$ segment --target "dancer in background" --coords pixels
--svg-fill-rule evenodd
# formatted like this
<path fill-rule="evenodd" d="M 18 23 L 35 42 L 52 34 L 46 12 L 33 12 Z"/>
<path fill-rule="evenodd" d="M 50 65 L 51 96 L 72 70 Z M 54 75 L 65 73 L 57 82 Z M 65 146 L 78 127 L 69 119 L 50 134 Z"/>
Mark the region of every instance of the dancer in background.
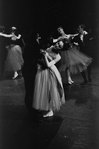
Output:
<path fill-rule="evenodd" d="M 2 80 L 4 71 L 5 62 L 7 55 L 6 43 L 7 41 L 6 42 L 7 39 L 1 35 L 5 33 L 5 27 L 4 26 L 0 26 L 0 80 Z"/>
<path fill-rule="evenodd" d="M 57 51 L 58 45 L 58 44 L 54 46 L 52 46 L 44 50 L 41 49 L 40 56 L 39 60 L 38 58 L 37 73 L 35 79 L 34 93 L 33 98 L 33 108 L 34 108 L 38 110 L 44 110 L 49 112 L 42 117 L 48 117 L 53 116 L 55 110 L 60 110 L 61 105 L 65 103 L 64 91 L 62 83 L 62 80 L 59 72 L 55 65 L 61 58 L 59 54 L 60 53 L 54 52 Z M 56 51 L 52 52 L 53 48 Z"/>
<path fill-rule="evenodd" d="M 83 24 L 79 25 L 78 29 L 79 33 L 78 36 L 77 36 L 73 39 L 73 43 L 74 42 L 78 43 L 79 47 L 79 50 L 85 54 L 90 57 L 92 56 L 91 52 L 91 48 L 89 48 L 89 45 L 92 37 L 89 37 L 89 35 L 87 31 L 85 31 L 85 26 L 86 25 Z M 87 71 L 85 71 L 85 70 L 81 72 L 81 74 L 83 78 L 84 81 L 80 84 L 82 85 L 86 85 L 88 82 L 92 82 L 91 73 L 91 62 L 89 66 L 88 64 Z M 86 74 L 87 72 L 87 76 Z M 91 60 L 92 62 L 92 59 Z"/>
<path fill-rule="evenodd" d="M 22 74 L 24 79 L 25 91 L 25 104 L 28 110 L 29 114 L 35 117 L 38 113 L 33 107 L 32 105 L 33 101 L 33 97 L 34 87 L 35 78 L 37 71 L 37 65 L 38 59 L 40 48 L 39 42 L 38 41 L 38 37 L 37 32 L 38 34 L 38 29 L 36 28 L 35 27 L 33 31 L 28 38 L 28 41 L 24 49 L 23 58 L 24 59 L 24 63 L 22 69 Z"/>
<path fill-rule="evenodd" d="M 84 55 L 83 53 L 79 52 L 78 48 L 79 47 L 75 45 L 72 41 L 74 37 L 77 38 L 75 37 L 79 35 L 77 34 L 65 34 L 65 33 L 62 27 L 58 28 L 58 30 L 61 35 L 58 39 L 55 40 L 63 40 L 65 44 L 64 49 L 65 50 L 61 52 L 61 57 L 62 57 L 59 70 L 62 71 L 66 71 L 68 80 L 69 85 L 70 84 L 74 83 L 73 82 L 71 78 L 71 74 L 76 74 L 83 71 L 84 70 L 86 70 L 88 65 L 92 62 L 92 59 L 91 58 Z"/>
<path fill-rule="evenodd" d="M 21 37 L 20 33 L 18 36 L 15 34 L 16 30 L 16 27 L 11 27 L 11 33 L 9 34 L 0 33 L 0 35 L 4 37 L 9 38 L 9 40 L 10 44 L 7 46 L 6 47 L 8 51 L 7 57 L 5 63 L 5 71 L 13 71 L 14 73 L 14 75 L 12 79 L 14 79 L 18 77 L 18 71 L 20 71 L 24 62 L 23 59 L 22 54 L 22 50 L 20 46 L 18 44 L 19 41 L 18 41 Z"/>
<path fill-rule="evenodd" d="M 71 77 L 71 74 L 69 66 L 69 60 L 68 56 L 67 52 L 68 54 L 67 50 L 71 47 L 72 47 L 71 40 L 73 38 L 79 34 L 65 34 L 65 33 L 62 27 L 60 27 L 56 30 L 58 30 L 58 32 L 61 36 L 60 35 L 57 39 L 53 39 L 53 42 L 57 42 L 58 41 L 63 40 L 65 44 L 64 43 L 64 47 L 61 52 L 61 60 L 59 70 L 61 71 L 65 71 L 67 75 L 68 84 L 73 84 L 74 82 Z"/>

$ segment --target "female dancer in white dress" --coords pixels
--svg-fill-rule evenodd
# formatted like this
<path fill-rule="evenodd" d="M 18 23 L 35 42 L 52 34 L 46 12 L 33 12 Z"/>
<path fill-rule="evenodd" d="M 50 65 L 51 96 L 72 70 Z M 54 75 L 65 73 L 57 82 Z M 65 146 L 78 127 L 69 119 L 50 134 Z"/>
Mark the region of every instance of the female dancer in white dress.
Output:
<path fill-rule="evenodd" d="M 55 46 L 52 46 L 46 50 L 41 50 L 41 57 L 38 63 L 38 69 L 35 80 L 34 92 L 33 101 L 33 108 L 37 109 L 38 110 L 44 110 L 49 112 L 45 115 L 43 116 L 46 117 L 53 116 L 53 111 L 58 110 L 59 110 L 61 105 L 65 103 L 64 88 L 63 90 L 62 80 L 59 72 L 55 65 L 61 58 L 59 54 L 58 53 L 56 54 L 52 52 L 51 52 L 54 47 Z"/>
<path fill-rule="evenodd" d="M 15 35 L 16 27 L 12 27 L 11 30 L 11 34 L 6 34 L 0 33 L 0 35 L 6 37 L 10 39 L 10 45 L 6 46 L 6 47 L 8 51 L 7 60 L 6 58 L 5 67 L 5 71 L 14 71 L 14 77 L 11 79 L 15 79 L 18 75 L 18 72 L 16 71 L 21 70 L 24 60 L 23 62 L 22 51 L 22 50 L 20 46 L 17 44 L 17 40 L 21 38 L 21 37 L 20 33 L 18 36 Z"/>
<path fill-rule="evenodd" d="M 71 43 L 71 40 L 76 36 L 78 36 L 78 34 L 65 34 L 65 33 L 62 27 L 60 27 L 59 26 L 58 31 L 61 35 L 58 39 L 52 40 L 55 42 L 59 40 L 64 40 L 65 44 L 69 44 L 69 48 L 67 50 L 61 51 L 61 59 L 60 66 L 59 70 L 62 71 L 66 71 L 68 79 L 68 83 L 70 84 L 74 83 L 71 78 L 71 73 L 74 74 L 81 72 L 86 69 L 88 65 L 92 62 L 92 58 L 85 56 L 83 53 L 79 52 L 78 47 L 79 46 L 74 45 L 76 44 Z"/>

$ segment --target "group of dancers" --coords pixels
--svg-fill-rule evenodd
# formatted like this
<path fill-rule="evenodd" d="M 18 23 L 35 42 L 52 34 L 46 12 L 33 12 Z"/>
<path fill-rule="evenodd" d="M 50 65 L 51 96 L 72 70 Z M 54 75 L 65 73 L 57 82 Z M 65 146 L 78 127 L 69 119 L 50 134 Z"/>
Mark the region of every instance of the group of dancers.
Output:
<path fill-rule="evenodd" d="M 73 84 L 74 82 L 71 77 L 71 74 L 74 74 L 81 73 L 82 77 L 83 77 L 84 81 L 81 85 L 86 85 L 87 83 L 92 81 L 91 76 L 91 68 L 92 58 L 90 57 L 90 53 L 87 52 L 90 51 L 85 41 L 85 37 L 88 37 L 88 32 L 84 30 L 85 27 L 82 23 L 78 28 L 78 33 L 74 34 L 67 34 L 65 33 L 63 28 L 62 27 L 58 27 L 57 32 L 59 33 L 59 37 L 55 39 L 54 37 L 49 38 L 49 41 L 45 42 L 40 35 L 36 29 L 31 36 L 26 44 L 23 41 L 24 47 L 24 52 L 22 52 L 22 48 L 19 43 L 19 40 L 22 38 L 20 34 L 16 35 L 15 33 L 16 31 L 16 27 L 11 27 L 11 33 L 9 34 L 3 33 L 5 32 L 0 32 L 0 36 L 9 39 L 10 43 L 5 47 L 8 51 L 7 57 L 5 63 L 5 71 L 13 71 L 14 75 L 12 79 L 15 79 L 18 75 L 18 71 L 21 69 L 24 80 L 26 94 L 25 95 L 25 103 L 29 111 L 31 112 L 35 110 L 40 111 L 46 111 L 48 112 L 42 116 L 44 117 L 48 117 L 53 116 L 55 110 L 60 110 L 61 105 L 65 103 L 65 97 L 62 78 L 61 75 L 61 71 L 66 72 L 67 80 L 69 85 Z M 88 78 L 87 80 L 86 71 L 88 71 Z M 59 62 L 58 68 L 57 66 L 56 68 L 56 63 L 58 63 Z"/>
<path fill-rule="evenodd" d="M 54 111 L 59 110 L 61 106 L 65 103 L 65 97 L 62 79 L 60 71 L 66 71 L 68 83 L 70 84 L 74 83 L 71 77 L 71 74 L 74 74 L 81 73 L 84 79 L 83 85 L 87 84 L 87 83 L 92 81 L 89 73 L 87 81 L 86 74 L 85 70 L 86 71 L 90 65 L 92 61 L 91 57 L 83 53 L 81 50 L 85 48 L 84 40 L 84 36 L 88 34 L 84 29 L 84 25 L 79 25 L 78 32 L 77 34 L 67 34 L 65 33 L 63 28 L 59 27 L 57 31 L 61 34 L 60 35 L 57 39 L 51 38 L 50 42 L 44 42 L 41 37 L 37 31 L 34 31 L 31 37 L 31 40 L 26 44 L 23 55 L 24 63 L 22 69 L 22 73 L 24 78 L 25 88 L 26 89 L 25 102 L 27 107 L 30 112 L 34 112 L 33 109 L 38 110 L 36 111 L 41 111 L 43 110 L 48 112 L 42 117 L 48 117 L 53 116 L 54 112 Z M 59 62 L 58 68 L 56 67 L 56 63 L 57 63 Z"/>

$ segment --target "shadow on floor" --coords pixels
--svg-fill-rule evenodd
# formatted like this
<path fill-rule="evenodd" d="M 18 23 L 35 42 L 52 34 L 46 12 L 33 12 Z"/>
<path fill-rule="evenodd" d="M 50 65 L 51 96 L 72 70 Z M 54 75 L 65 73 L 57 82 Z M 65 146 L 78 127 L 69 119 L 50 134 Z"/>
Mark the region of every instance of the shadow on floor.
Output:
<path fill-rule="evenodd" d="M 63 120 L 63 118 L 59 116 L 55 116 L 50 118 L 43 118 L 38 121 L 35 120 L 34 117 L 29 116 L 24 106 L 13 106 L 14 105 L 10 106 L 2 107 L 2 112 L 1 110 L 2 115 L 1 115 L 3 126 L 1 123 L 2 133 L 2 147 L 0 148 L 5 149 L 42 149 L 46 149 L 57 133 L 60 127 Z"/>

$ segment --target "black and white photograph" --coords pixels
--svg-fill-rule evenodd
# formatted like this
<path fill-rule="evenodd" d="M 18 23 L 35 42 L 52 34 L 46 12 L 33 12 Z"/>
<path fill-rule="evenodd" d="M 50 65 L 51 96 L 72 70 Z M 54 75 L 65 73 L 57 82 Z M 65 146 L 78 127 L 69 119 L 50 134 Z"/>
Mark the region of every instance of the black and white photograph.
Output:
<path fill-rule="evenodd" d="M 0 149 L 99 149 L 99 0 L 25 0 L 0 0 Z"/>

